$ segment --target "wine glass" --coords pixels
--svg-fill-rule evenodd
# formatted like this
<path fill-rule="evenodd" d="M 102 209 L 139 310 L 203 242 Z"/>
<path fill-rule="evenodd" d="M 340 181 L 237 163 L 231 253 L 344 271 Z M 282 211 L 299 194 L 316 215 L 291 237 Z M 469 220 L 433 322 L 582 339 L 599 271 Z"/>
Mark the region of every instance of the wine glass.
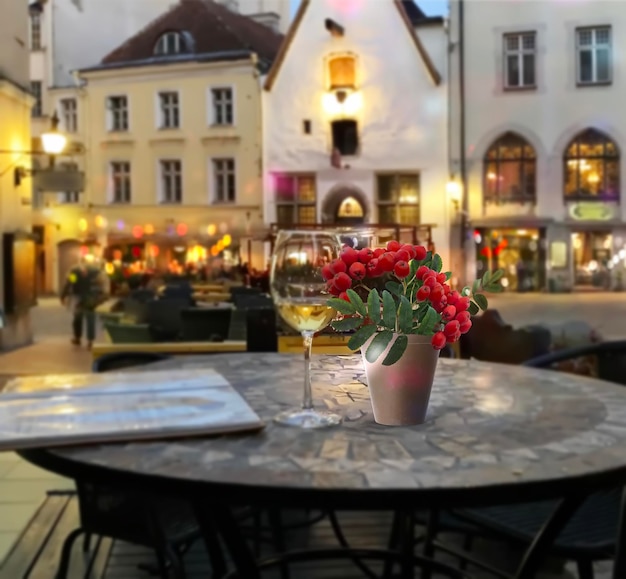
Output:
<path fill-rule="evenodd" d="M 327 327 L 336 315 L 335 309 L 325 304 L 329 298 L 326 283 L 321 272 L 322 267 L 338 257 L 341 249 L 341 241 L 336 233 L 321 231 L 281 231 L 278 235 L 272 258 L 270 284 L 272 297 L 280 315 L 289 326 L 300 332 L 303 338 L 305 367 L 304 378 L 304 394 L 301 408 L 283 411 L 275 417 L 275 421 L 281 424 L 308 429 L 334 426 L 341 422 L 341 416 L 324 410 L 317 410 L 313 407 L 310 374 L 310 361 L 313 337 L 315 333 Z"/>

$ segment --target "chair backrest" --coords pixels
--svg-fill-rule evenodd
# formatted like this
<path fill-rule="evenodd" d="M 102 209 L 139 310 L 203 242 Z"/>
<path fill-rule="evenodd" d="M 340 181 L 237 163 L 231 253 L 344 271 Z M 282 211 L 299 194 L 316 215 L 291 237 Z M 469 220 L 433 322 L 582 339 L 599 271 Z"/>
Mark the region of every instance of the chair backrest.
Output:
<path fill-rule="evenodd" d="M 206 342 L 211 341 L 222 341 L 227 339 L 231 320 L 231 309 L 221 308 L 185 308 L 180 311 L 181 327 L 181 340 L 191 342 L 202 341 Z"/>
<path fill-rule="evenodd" d="M 148 352 L 117 352 L 115 353 L 105 354 L 93 361 L 92 372 L 97 373 L 107 372 L 121 369 L 148 364 L 169 359 L 170 356 L 163 354 Z"/>
<path fill-rule="evenodd" d="M 146 324 L 122 324 L 109 322 L 104 324 L 105 329 L 113 343 L 149 343 L 154 341 L 149 326 Z"/>
<path fill-rule="evenodd" d="M 234 309 L 231 313 L 227 339 L 230 340 L 245 341 L 247 337 L 247 318 L 248 310 Z"/>
<path fill-rule="evenodd" d="M 247 328 L 246 332 L 247 352 L 278 352 L 277 315 L 273 308 L 263 308 L 261 309 L 253 309 L 247 310 L 246 323 Z"/>
<path fill-rule="evenodd" d="M 155 338 L 159 341 L 174 341 L 180 339 L 182 332 L 182 325 L 181 314 L 182 310 L 189 307 L 189 301 L 185 298 L 176 298 L 170 297 L 152 301 L 147 304 L 148 310 L 147 321 Z"/>
<path fill-rule="evenodd" d="M 124 317 L 130 319 L 139 324 L 147 323 L 148 313 L 148 302 L 135 300 L 133 296 L 129 296 L 123 300 L 123 309 Z"/>

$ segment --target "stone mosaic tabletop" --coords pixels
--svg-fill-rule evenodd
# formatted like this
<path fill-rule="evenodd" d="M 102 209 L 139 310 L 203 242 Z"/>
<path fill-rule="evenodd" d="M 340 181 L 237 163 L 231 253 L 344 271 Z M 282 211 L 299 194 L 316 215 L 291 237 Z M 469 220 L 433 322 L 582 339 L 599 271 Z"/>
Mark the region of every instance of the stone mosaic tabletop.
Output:
<path fill-rule="evenodd" d="M 245 485 L 352 490 L 389 489 L 452 489 L 562 479 L 606 471 L 626 471 L 626 388 L 574 375 L 473 361 L 440 359 L 426 424 L 413 427 L 385 427 L 374 422 L 360 356 L 314 356 L 311 366 L 315 403 L 340 412 L 346 417 L 342 425 L 328 430 L 306 431 L 273 424 L 272 417 L 281 410 L 300 404 L 304 366 L 300 356 L 275 354 L 234 354 L 178 358 L 150 366 L 150 370 L 161 369 L 176 380 L 177 370 L 213 368 L 224 375 L 268 425 L 264 430 L 256 434 L 158 442 L 107 445 L 55 450 L 56 454 L 79 461 L 128 471 L 181 479 Z"/>

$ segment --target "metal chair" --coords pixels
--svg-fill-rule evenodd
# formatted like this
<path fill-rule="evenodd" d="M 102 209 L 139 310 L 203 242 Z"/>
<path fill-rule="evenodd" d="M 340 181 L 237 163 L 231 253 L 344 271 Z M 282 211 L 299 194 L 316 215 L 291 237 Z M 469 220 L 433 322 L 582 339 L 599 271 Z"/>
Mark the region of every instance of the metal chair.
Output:
<path fill-rule="evenodd" d="M 530 545 L 558 504 L 558 500 L 513 505 L 507 505 L 478 509 L 461 509 L 430 516 L 431 532 L 426 536 L 425 549 L 431 552 L 438 548 L 456 555 L 461 559 L 463 568 L 468 562 L 480 565 L 471 555 L 454 550 L 435 541 L 434 532 L 443 531 L 465 535 L 464 549 L 470 550 L 475 536 L 504 540 L 519 545 Z M 622 489 L 616 488 L 590 495 L 561 532 L 551 549 L 549 554 L 576 562 L 579 579 L 594 579 L 593 562 L 611 559 L 615 552 L 619 517 L 621 506 Z M 560 371 L 576 368 L 562 364 L 583 358 L 593 360 L 592 368 L 598 378 L 626 386 L 626 340 L 590 344 L 574 348 L 557 351 L 527 360 L 522 366 Z M 429 517 L 422 514 L 421 522 L 429 525 Z"/>
<path fill-rule="evenodd" d="M 200 531 L 191 508 L 186 502 L 130 490 L 89 480 L 75 479 L 80 511 L 80 527 L 71 532 L 65 539 L 55 579 L 67 579 L 73 544 L 80 535 L 84 535 L 83 550 L 89 551 L 91 535 L 105 536 L 154 549 L 157 560 L 157 567 L 145 569 L 165 578 L 183 579 L 185 575 L 183 556 L 193 541 L 200 537 Z M 170 357 L 161 354 L 146 352 L 123 352 L 104 355 L 93 362 L 93 371 L 99 373 L 162 361 Z M 220 568 L 220 561 L 215 561 L 216 568 Z"/>

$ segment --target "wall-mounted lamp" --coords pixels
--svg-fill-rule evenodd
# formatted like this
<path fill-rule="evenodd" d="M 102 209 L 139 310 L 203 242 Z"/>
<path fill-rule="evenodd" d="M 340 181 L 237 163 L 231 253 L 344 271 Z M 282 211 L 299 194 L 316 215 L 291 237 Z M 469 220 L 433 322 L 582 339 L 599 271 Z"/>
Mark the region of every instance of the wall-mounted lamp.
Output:
<path fill-rule="evenodd" d="M 41 141 L 44 154 L 49 155 L 49 168 L 54 169 L 56 156 L 60 154 L 65 150 L 67 143 L 67 137 L 58 130 L 59 119 L 56 110 L 51 119 L 51 129 L 41 135 Z M 19 166 L 14 168 L 14 187 L 20 186 L 22 179 L 29 175 L 37 174 L 35 169 L 28 169 L 22 166 Z M 38 152 L 28 152 L 32 155 L 37 154 L 43 154 Z"/>
<path fill-rule="evenodd" d="M 454 207 L 455 211 L 459 212 L 462 199 L 463 193 L 461 184 L 457 181 L 451 178 L 446 185 L 446 193 L 448 198 L 452 203 Z"/>
<path fill-rule="evenodd" d="M 326 28 L 330 33 L 334 37 L 342 37 L 345 31 L 343 26 L 342 26 L 330 18 L 326 18 L 324 23 Z"/>

